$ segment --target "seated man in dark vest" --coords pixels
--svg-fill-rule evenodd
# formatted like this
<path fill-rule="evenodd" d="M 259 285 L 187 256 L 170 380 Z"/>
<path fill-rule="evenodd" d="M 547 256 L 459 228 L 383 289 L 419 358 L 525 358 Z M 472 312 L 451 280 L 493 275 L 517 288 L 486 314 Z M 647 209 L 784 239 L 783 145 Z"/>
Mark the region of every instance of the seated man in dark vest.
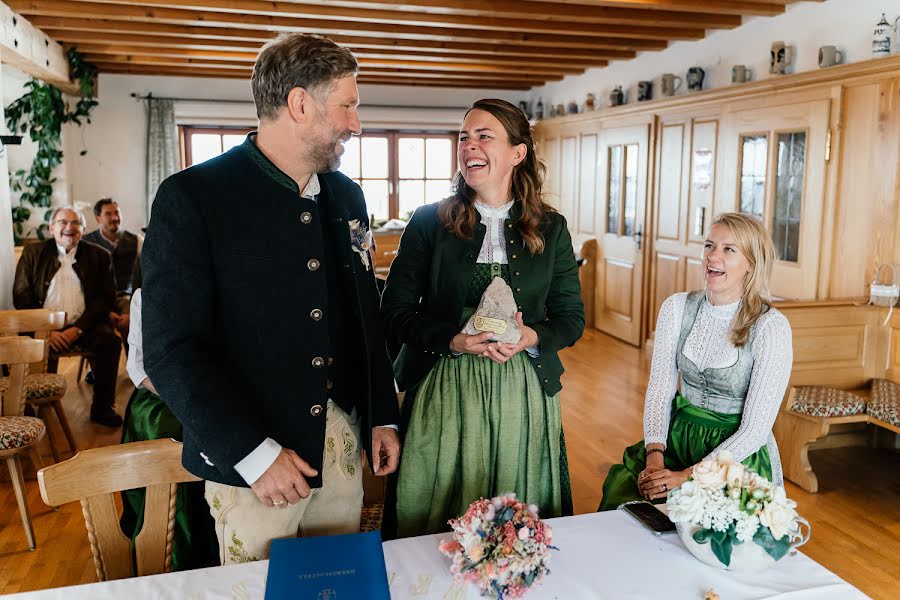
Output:
<path fill-rule="evenodd" d="M 93 244 L 80 243 L 84 228 L 84 218 L 74 210 L 67 207 L 54 210 L 50 219 L 50 230 L 54 238 L 26 246 L 16 268 L 13 295 L 15 309 L 44 308 L 55 311 L 65 311 L 67 320 L 64 329 L 50 333 L 51 360 L 56 355 L 82 349 L 90 351 L 94 355 L 91 364 L 95 377 L 90 419 L 95 422 L 112 427 L 121 426 L 122 419 L 113 409 L 115 397 L 121 342 L 109 323 L 108 315 L 113 310 L 115 299 L 115 282 L 109 253 Z"/>
<path fill-rule="evenodd" d="M 134 288 L 133 281 L 134 267 L 138 260 L 143 242 L 143 237 L 125 230 L 121 225 L 121 214 L 118 204 L 110 198 L 103 198 L 95 203 L 93 210 L 98 225 L 98 229 L 84 236 L 84 241 L 100 246 L 111 254 L 116 283 L 116 298 L 115 307 L 109 316 L 111 325 L 121 333 L 123 340 L 127 338 L 130 319 L 129 312 L 131 295 Z"/>

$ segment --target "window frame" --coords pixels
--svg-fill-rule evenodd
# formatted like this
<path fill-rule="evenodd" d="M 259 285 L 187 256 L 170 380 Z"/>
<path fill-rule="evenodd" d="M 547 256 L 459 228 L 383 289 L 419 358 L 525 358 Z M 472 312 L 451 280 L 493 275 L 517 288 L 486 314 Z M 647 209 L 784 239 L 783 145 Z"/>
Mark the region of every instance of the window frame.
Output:
<path fill-rule="evenodd" d="M 458 132 L 452 131 L 427 131 L 367 129 L 357 136 L 360 140 L 360 148 L 364 137 L 387 138 L 388 142 L 388 174 L 387 178 L 388 188 L 388 219 L 399 218 L 400 201 L 399 152 L 399 141 L 404 138 L 431 139 L 448 139 L 451 143 L 451 157 L 450 180 L 452 181 L 458 171 Z M 367 180 L 380 181 L 382 178 L 365 178 L 361 176 L 352 180 L 358 183 Z M 420 178 L 405 178 L 402 180 L 415 181 L 429 181 L 427 177 Z"/>
<path fill-rule="evenodd" d="M 180 155 L 181 168 L 184 169 L 193 166 L 192 147 L 190 140 L 190 136 L 194 134 L 217 134 L 220 136 L 242 134 L 245 136 L 251 132 L 257 130 L 257 127 L 241 126 L 219 126 L 189 125 L 185 124 L 178 126 L 179 134 Z"/>

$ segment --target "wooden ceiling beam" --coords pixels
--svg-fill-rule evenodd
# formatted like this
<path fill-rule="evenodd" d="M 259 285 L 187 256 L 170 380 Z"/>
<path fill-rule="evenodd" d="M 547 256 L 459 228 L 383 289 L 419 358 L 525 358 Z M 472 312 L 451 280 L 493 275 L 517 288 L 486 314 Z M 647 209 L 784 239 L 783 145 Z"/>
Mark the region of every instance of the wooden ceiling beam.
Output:
<path fill-rule="evenodd" d="M 260 30 L 177 25 L 58 17 L 32 17 L 32 22 L 57 40 L 74 42 L 80 40 L 100 41 L 117 39 L 132 44 L 143 44 L 142 40 L 151 40 L 155 37 L 196 41 L 200 43 L 216 42 L 227 45 L 236 42 L 250 42 L 262 44 L 270 40 L 276 33 Z M 438 54 L 445 53 L 449 55 L 466 52 L 479 52 L 487 55 L 500 54 L 530 58 L 543 58 L 573 61 L 579 64 L 589 64 L 593 61 L 605 62 L 610 60 L 634 58 L 637 54 L 633 51 L 596 48 L 587 49 L 573 48 L 566 46 L 524 46 L 477 41 L 469 42 L 422 40 L 409 40 L 362 36 L 328 35 L 334 42 L 356 49 L 378 50 L 389 49 L 416 51 L 425 50 Z M 81 38 L 72 38 L 82 33 Z"/>
<path fill-rule="evenodd" d="M 784 12 L 784 4 L 789 3 L 796 0 L 785 0 L 774 2 L 767 0 L 554 0 L 557 2 L 569 5 L 615 8 L 623 9 L 628 8 L 645 10 L 654 12 L 665 11 L 693 13 L 717 13 L 723 15 L 775 16 Z M 523 0 L 529 4 L 530 0 Z"/>
<path fill-rule="evenodd" d="M 377 29 L 400 26 L 438 28 L 455 28 L 482 31 L 507 31 L 571 35 L 600 36 L 656 40 L 700 40 L 706 35 L 705 29 L 694 24 L 688 28 L 669 25 L 664 19 L 651 19 L 641 23 L 590 23 L 576 17 L 565 19 L 524 19 L 491 14 L 484 16 L 436 14 L 423 11 L 373 10 L 314 4 L 299 4 L 292 2 L 267 2 L 260 0 L 208 0 L 183 2 L 179 0 L 149 0 L 145 2 L 127 2 L 120 0 L 12 0 L 12 5 L 22 5 L 22 14 L 58 14 L 62 10 L 97 16 L 114 15 L 118 18 L 142 18 L 152 15 L 160 19 L 169 19 L 178 21 L 195 20 L 213 24 L 218 22 L 231 23 L 238 21 L 260 25 L 289 26 L 293 23 L 302 26 L 320 27 L 324 23 L 358 24 Z"/>
<path fill-rule="evenodd" d="M 507 31 L 435 27 L 397 24 L 309 19 L 296 19 L 291 17 L 194 11 L 179 9 L 116 5 L 97 2 L 74 2 L 70 0 L 7 0 L 13 9 L 27 17 L 56 16 L 79 18 L 96 18 L 117 21 L 149 22 L 187 25 L 226 26 L 244 29 L 280 30 L 342 35 L 351 35 L 363 32 L 371 36 L 395 38 L 453 41 L 480 41 L 491 40 L 497 43 L 561 46 L 589 48 L 608 48 L 624 50 L 656 50 L 665 48 L 669 43 L 665 40 L 603 36 L 536 33 L 521 31 Z"/>
<path fill-rule="evenodd" d="M 467 1 L 449 0 L 418 1 L 414 3 L 389 3 L 360 0 L 325 1 L 209 0 L 71 0 L 77 2 L 100 2 L 130 6 L 176 7 L 188 10 L 270 15 L 289 15 L 300 18 L 323 18 L 358 21 L 468 27 L 514 29 L 540 26 L 553 28 L 555 22 L 578 27 L 589 25 L 597 26 L 599 32 L 611 31 L 610 26 L 622 27 L 626 33 L 630 33 L 629 27 L 647 28 L 648 32 L 663 34 L 665 29 L 673 30 L 678 35 L 689 35 L 708 28 L 725 29 L 741 25 L 740 16 L 718 14 L 714 12 L 694 13 L 655 11 L 576 5 L 552 2 L 523 2 L 516 0 Z"/>
<path fill-rule="evenodd" d="M 412 67 L 401 69 L 376 65 L 362 68 L 360 72 L 360 78 L 376 75 L 404 78 L 429 77 L 439 79 L 484 79 L 488 81 L 510 81 L 527 82 L 536 84 L 563 79 L 561 75 L 539 75 L 504 72 L 488 72 L 481 70 L 464 68 L 446 72 Z M 252 65 L 219 59 L 201 59 L 173 57 L 123 56 L 85 55 L 85 59 L 95 64 L 102 70 L 105 65 L 117 64 L 154 65 L 170 67 L 207 68 L 247 71 L 252 70 Z"/>
<path fill-rule="evenodd" d="M 432 57 L 403 52 L 388 53 L 384 54 L 378 53 L 354 52 L 361 65 L 383 64 L 389 66 L 395 64 L 430 66 L 437 68 L 464 64 L 469 66 L 484 65 L 506 70 L 512 67 L 518 72 L 581 73 L 587 66 L 555 62 L 539 62 L 520 58 L 484 56 L 480 54 L 458 55 L 451 57 L 440 55 Z M 168 45 L 157 45 L 149 46 L 94 43 L 77 45 L 66 43 L 67 47 L 77 47 L 81 53 L 96 55 L 135 55 L 226 59 L 253 64 L 259 54 L 254 50 L 247 52 L 225 47 L 215 49 L 181 48 Z"/>
<path fill-rule="evenodd" d="M 413 79 L 375 76 L 358 79 L 360 85 L 383 85 L 424 87 L 498 89 L 517 90 L 527 90 L 533 88 L 536 84 L 529 82 L 519 82 L 496 80 L 474 80 L 460 79 L 456 80 L 436 79 L 421 77 Z M 113 64 L 104 66 L 103 74 L 118 74 L 164 76 L 217 78 L 249 80 L 251 73 L 237 70 L 205 69 L 177 67 L 166 67 L 139 65 Z"/>

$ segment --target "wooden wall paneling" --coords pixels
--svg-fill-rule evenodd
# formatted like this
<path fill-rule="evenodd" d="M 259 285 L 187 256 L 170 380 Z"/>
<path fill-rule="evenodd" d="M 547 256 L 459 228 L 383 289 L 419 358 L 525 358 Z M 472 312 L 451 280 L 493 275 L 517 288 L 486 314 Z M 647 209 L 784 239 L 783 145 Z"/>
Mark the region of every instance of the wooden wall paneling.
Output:
<path fill-rule="evenodd" d="M 879 151 L 875 144 L 878 133 L 873 115 L 878 113 L 879 97 L 879 85 L 875 82 L 864 85 L 846 87 L 843 95 L 840 151 L 837 158 L 839 173 L 835 239 L 841 251 L 833 253 L 830 275 L 829 297 L 856 297 L 865 295 L 874 271 L 874 263 L 881 258 L 889 261 L 892 257 L 891 248 L 879 249 L 881 245 L 894 240 L 885 240 L 878 221 L 888 216 L 880 213 L 873 189 L 877 171 L 874 165 L 884 166 L 877 155 Z M 864 178 L 859 173 L 868 173 Z"/>
<path fill-rule="evenodd" d="M 683 268 L 684 259 L 680 256 L 656 251 L 653 269 L 655 273 L 651 309 L 651 327 L 655 332 L 655 325 L 662 303 L 670 296 L 683 290 L 684 279 Z"/>
<path fill-rule="evenodd" d="M 671 124 L 661 124 L 660 130 L 658 166 L 657 170 L 655 214 L 656 229 L 654 239 L 681 240 L 682 204 L 683 152 L 685 140 L 685 123 L 673 123 Z"/>
<path fill-rule="evenodd" d="M 561 209 L 560 192 L 561 173 L 560 164 L 560 142 L 558 137 L 554 136 L 537 142 L 537 146 L 536 150 L 547 166 L 547 178 L 544 188 L 546 201 L 557 209 Z"/>
<path fill-rule="evenodd" d="M 594 234 L 594 225 L 597 202 L 597 182 L 598 138 L 597 134 L 586 134 L 581 136 L 580 167 L 578 203 L 578 214 L 577 233 L 582 234 Z"/>
<path fill-rule="evenodd" d="M 689 243 L 703 244 L 705 233 L 715 216 L 713 212 L 713 199 L 716 182 L 716 170 L 718 131 L 718 119 L 693 121 L 689 161 L 690 165 L 688 187 L 688 206 L 686 223 L 687 229 L 686 238 Z"/>
<path fill-rule="evenodd" d="M 705 275 L 702 268 L 702 262 L 698 252 L 697 257 L 687 257 L 685 260 L 685 276 L 684 291 L 693 290 L 704 289 L 705 285 Z"/>
<path fill-rule="evenodd" d="M 559 208 L 568 221 L 571 230 L 577 225 L 577 200 L 576 195 L 578 191 L 578 135 L 569 135 L 561 137 L 560 176 L 560 203 Z"/>

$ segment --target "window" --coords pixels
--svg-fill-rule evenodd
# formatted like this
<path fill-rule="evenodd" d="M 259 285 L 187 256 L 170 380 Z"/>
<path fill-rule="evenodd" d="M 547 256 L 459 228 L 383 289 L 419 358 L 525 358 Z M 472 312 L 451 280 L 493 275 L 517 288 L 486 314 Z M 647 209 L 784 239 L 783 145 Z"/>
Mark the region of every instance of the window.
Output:
<path fill-rule="evenodd" d="M 608 150 L 607 199 L 607 232 L 619 236 L 632 236 L 635 232 L 635 223 L 637 203 L 637 194 L 638 145 L 634 144 L 609 146 Z"/>
<path fill-rule="evenodd" d="M 753 215 L 762 220 L 765 202 L 765 189 L 767 169 L 767 155 L 768 137 L 765 133 L 760 135 L 746 135 L 741 137 L 740 202 L 740 212 Z"/>
<path fill-rule="evenodd" d="M 242 143 L 252 128 L 199 127 L 191 126 L 181 126 L 182 162 L 184 168 L 209 160 Z"/>
<path fill-rule="evenodd" d="M 772 235 L 780 260 L 797 262 L 800 237 L 800 222 L 806 152 L 806 132 L 786 132 L 777 134 L 777 155 L 774 209 L 772 223 Z"/>
<path fill-rule="evenodd" d="M 347 142 L 339 170 L 359 184 L 365 193 L 369 213 L 377 220 L 405 217 L 419 206 L 441 200 L 450 194 L 452 178 L 457 169 L 455 134 L 422 134 L 386 132 L 382 133 L 366 133 Z"/>

